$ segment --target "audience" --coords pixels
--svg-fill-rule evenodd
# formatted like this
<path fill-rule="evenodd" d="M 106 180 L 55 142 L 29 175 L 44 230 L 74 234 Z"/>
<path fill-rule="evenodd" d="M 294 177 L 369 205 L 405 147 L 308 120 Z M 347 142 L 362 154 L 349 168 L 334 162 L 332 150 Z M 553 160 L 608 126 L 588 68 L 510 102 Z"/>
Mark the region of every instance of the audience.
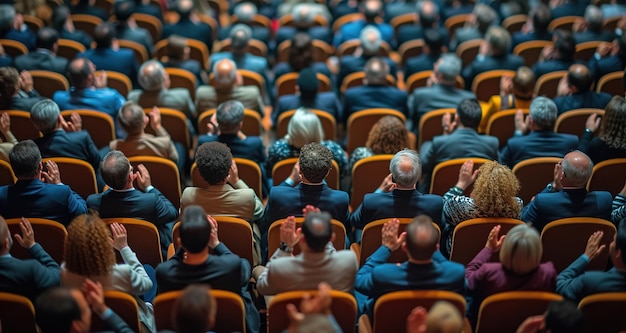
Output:
<path fill-rule="evenodd" d="M 600 117 L 596 114 L 590 115 L 586 123 L 578 148 L 589 156 L 594 163 L 598 163 L 613 158 L 626 158 L 626 135 L 624 131 L 626 124 L 626 98 L 615 95 L 612 100 L 606 105 L 604 116 Z M 594 137 L 593 132 L 598 132 L 598 136 Z"/>
<path fill-rule="evenodd" d="M 574 63 L 575 45 L 576 43 L 572 33 L 568 31 L 558 29 L 553 32 L 553 45 L 544 47 L 539 58 L 539 61 L 533 65 L 532 69 L 535 76 L 538 79 L 544 74 L 556 71 L 566 70 Z"/>
<path fill-rule="evenodd" d="M 178 0 L 180 1 L 173 2 L 171 8 L 177 13 L 179 18 L 177 22 L 170 24 L 165 24 L 163 27 L 162 38 L 168 38 L 173 35 L 175 35 L 191 39 L 197 40 L 204 43 L 210 51 L 213 45 L 213 28 L 208 24 L 198 19 L 197 14 L 194 9 L 194 1 L 190 0 Z"/>
<path fill-rule="evenodd" d="M 578 309 L 575 303 L 566 300 L 560 301 L 552 301 L 548 306 L 548 308 L 544 314 L 527 318 L 518 328 L 517 333 L 536 333 L 540 332 L 559 333 L 579 333 L 583 332 L 584 324 L 584 317 L 582 311 Z"/>
<path fill-rule="evenodd" d="M 75 41 L 83 45 L 86 49 L 90 48 L 93 41 L 92 37 L 84 31 L 76 29 L 72 20 L 70 11 L 68 7 L 62 5 L 57 7 L 52 10 L 51 25 L 58 33 L 60 38 Z"/>
<path fill-rule="evenodd" d="M 18 56 L 14 61 L 15 66 L 18 71 L 31 70 L 48 70 L 65 75 L 67 71 L 68 59 L 56 55 L 58 47 L 58 42 L 59 36 L 56 30 L 46 27 L 37 30 L 36 49 L 37 50 L 24 55 Z"/>
<path fill-rule="evenodd" d="M 479 129 L 481 133 L 485 132 L 490 118 L 496 113 L 502 110 L 513 109 L 529 109 L 532 101 L 535 79 L 534 75 L 529 67 L 522 66 L 517 69 L 515 76 L 503 75 L 500 80 L 500 90 L 499 95 L 492 96 L 488 102 L 488 107 L 483 109 L 483 115 Z"/>
<path fill-rule="evenodd" d="M 31 74 L 27 71 L 22 71 L 20 74 L 14 67 L 0 67 L 0 109 L 5 110 L 17 110 L 30 111 L 32 106 L 43 99 L 34 88 Z"/>
<path fill-rule="evenodd" d="M 195 75 L 196 79 L 196 84 L 199 86 L 209 81 L 206 73 L 203 69 L 201 63 L 194 59 L 190 59 L 190 54 L 191 50 L 186 39 L 175 35 L 168 38 L 168 45 L 166 50 L 167 60 L 162 63 L 165 68 L 174 68 L 183 69 L 188 71 Z"/>
<path fill-rule="evenodd" d="M 560 80 L 556 98 L 555 96 L 554 101 L 557 107 L 559 115 L 565 112 L 576 109 L 585 108 L 595 108 L 604 109 L 612 97 L 609 93 L 594 91 L 593 86 L 594 81 L 589 70 L 585 65 L 579 64 L 570 65 L 567 75 Z"/>

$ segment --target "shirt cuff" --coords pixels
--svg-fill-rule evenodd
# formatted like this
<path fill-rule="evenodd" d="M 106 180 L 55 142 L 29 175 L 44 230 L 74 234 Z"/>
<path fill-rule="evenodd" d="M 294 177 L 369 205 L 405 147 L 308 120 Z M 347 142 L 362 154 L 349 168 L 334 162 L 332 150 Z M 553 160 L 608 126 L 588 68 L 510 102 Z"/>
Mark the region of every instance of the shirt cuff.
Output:
<path fill-rule="evenodd" d="M 104 312 L 100 317 L 102 320 L 106 320 L 112 316 L 113 315 L 113 311 L 109 308 L 107 306 L 107 308 Z"/>
<path fill-rule="evenodd" d="M 146 193 L 149 192 L 155 188 L 154 186 L 150 185 L 146 187 L 145 191 Z"/>
<path fill-rule="evenodd" d="M 383 191 L 379 188 L 377 188 L 374 193 L 383 193 Z"/>
<path fill-rule="evenodd" d="M 293 179 L 289 177 L 284 181 L 284 182 L 289 185 L 292 186 L 294 186 L 295 183 Z"/>
<path fill-rule="evenodd" d="M 583 253 L 581 256 L 582 259 L 588 264 L 590 261 L 589 257 L 585 254 Z"/>

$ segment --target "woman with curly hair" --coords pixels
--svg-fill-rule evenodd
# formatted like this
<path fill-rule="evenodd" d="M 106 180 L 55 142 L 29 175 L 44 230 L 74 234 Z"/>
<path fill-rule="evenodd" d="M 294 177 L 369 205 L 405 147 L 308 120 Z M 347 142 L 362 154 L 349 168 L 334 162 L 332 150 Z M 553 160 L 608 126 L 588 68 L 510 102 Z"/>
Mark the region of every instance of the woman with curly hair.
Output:
<path fill-rule="evenodd" d="M 61 285 L 75 288 L 81 288 L 86 278 L 100 282 L 105 290 L 115 290 L 125 292 L 135 296 L 139 307 L 139 315 L 142 326 L 142 332 L 156 332 L 152 307 L 149 303 L 145 303 L 139 296 L 150 292 L 154 284 L 134 253 L 127 244 L 127 233 L 123 225 L 116 223 L 110 225 L 111 232 L 104 221 L 100 219 L 97 213 L 91 212 L 87 214 L 79 215 L 72 221 L 67 230 L 68 234 L 65 244 L 64 261 L 61 272 Z M 125 264 L 116 264 L 114 248 L 120 252 Z"/>
<path fill-rule="evenodd" d="M 442 241 L 445 245 L 444 252 L 449 255 L 451 248 L 454 228 L 460 223 L 466 220 L 483 217 L 497 217 L 520 218 L 523 202 L 517 195 L 520 188 L 519 181 L 509 168 L 494 161 L 483 164 L 477 170 L 473 171 L 474 161 L 468 160 L 460 168 L 458 181 L 454 187 L 450 188 L 444 196 L 444 202 L 443 213 L 446 224 L 442 233 Z M 462 194 L 473 182 L 475 187 L 469 197 Z"/>
<path fill-rule="evenodd" d="M 605 109 L 605 113 L 600 120 L 597 114 L 590 115 L 586 123 L 586 128 L 580 140 L 578 149 L 588 155 L 595 164 L 605 160 L 616 158 L 626 158 L 626 99 L 621 96 L 615 96 L 607 105 Z M 599 127 L 600 131 L 596 138 L 593 134 Z"/>
<path fill-rule="evenodd" d="M 408 146 L 407 140 L 408 134 L 405 126 L 400 119 L 394 116 L 385 116 L 380 119 L 372 128 L 369 133 L 366 143 L 364 147 L 357 147 L 350 156 L 349 170 L 351 170 L 356 162 L 364 158 L 381 154 L 394 154 Z"/>

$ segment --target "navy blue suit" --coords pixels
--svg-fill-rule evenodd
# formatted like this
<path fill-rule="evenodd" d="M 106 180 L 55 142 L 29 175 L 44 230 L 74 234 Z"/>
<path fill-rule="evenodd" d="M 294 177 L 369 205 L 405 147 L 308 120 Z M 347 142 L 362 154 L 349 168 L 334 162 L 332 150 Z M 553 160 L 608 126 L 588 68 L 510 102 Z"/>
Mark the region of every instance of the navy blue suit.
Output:
<path fill-rule="evenodd" d="M 407 92 L 391 86 L 369 85 L 364 85 L 348 89 L 345 94 L 344 98 L 343 117 L 342 122 L 345 124 L 350 115 L 361 110 L 373 108 L 388 108 L 400 111 L 406 116 L 408 116 L 408 111 L 407 100 L 408 96 Z"/>
<path fill-rule="evenodd" d="M 594 56 L 588 61 L 587 66 L 596 80 L 600 78 L 604 75 L 612 72 L 621 71 L 624 69 L 626 62 L 617 55 L 612 55 L 598 59 Z"/>
<path fill-rule="evenodd" d="M 95 65 L 98 70 L 106 70 L 119 72 L 124 74 L 129 77 L 136 87 L 137 80 L 138 66 L 136 59 L 132 50 L 120 48 L 117 52 L 110 48 L 104 48 L 102 49 L 90 49 L 78 55 L 77 57 L 86 57 Z"/>
<path fill-rule="evenodd" d="M 541 131 L 534 131 L 525 136 L 515 136 L 509 139 L 506 146 L 504 146 L 500 152 L 500 163 L 504 164 L 512 169 L 514 165 L 521 161 L 531 158 L 538 157 L 562 157 L 566 154 L 576 149 L 578 145 L 578 138 L 576 135 L 555 133 L 551 130 L 543 130 Z"/>
<path fill-rule="evenodd" d="M 534 74 L 536 79 L 538 79 L 544 74 L 564 70 L 568 70 L 570 66 L 575 62 L 571 61 L 566 61 L 558 59 L 553 60 L 548 60 L 541 62 L 535 63 L 532 68 Z"/>
<path fill-rule="evenodd" d="M 481 73 L 492 70 L 515 70 L 524 65 L 524 60 L 520 57 L 516 55 L 506 54 L 506 55 L 497 57 L 493 56 L 477 56 L 475 60 L 462 70 L 462 76 L 465 82 L 465 87 L 471 87 L 475 76 Z"/>
<path fill-rule="evenodd" d="M 34 140 L 38 147 L 43 158 L 56 157 L 69 157 L 83 160 L 91 164 L 97 174 L 100 166 L 100 157 L 99 152 L 92 140 L 88 132 L 84 131 L 74 132 L 67 132 L 63 130 L 56 130 Z"/>
<path fill-rule="evenodd" d="M 359 39 L 361 31 L 368 23 L 364 20 L 359 20 L 357 21 L 349 22 L 342 26 L 340 30 L 335 34 L 333 42 L 334 47 L 337 48 L 344 42 L 354 39 Z M 394 46 L 392 43 L 394 37 L 394 33 L 393 29 L 389 24 L 385 23 L 374 23 L 373 26 L 378 29 L 381 35 L 381 39 L 386 42 L 390 44 L 390 46 Z"/>
<path fill-rule="evenodd" d="M 423 39 L 424 35 L 424 30 L 422 26 L 418 25 L 403 25 L 398 29 L 397 38 L 397 45 L 399 46 L 408 41 L 416 39 Z M 449 36 L 447 29 L 444 27 L 439 27 L 435 29 L 437 29 L 442 38 L 445 46 L 448 44 Z"/>
<path fill-rule="evenodd" d="M 552 41 L 552 32 L 542 32 L 538 33 L 538 32 L 533 31 L 528 33 L 516 32 L 512 35 L 511 49 L 516 48 L 514 47 L 524 42 L 537 40 Z"/>
<path fill-rule="evenodd" d="M 351 225 L 358 229 L 363 229 L 367 223 L 380 219 L 389 218 L 412 218 L 416 216 L 424 214 L 429 216 L 438 225 L 442 226 L 442 218 L 443 200 L 441 196 L 429 194 L 423 194 L 416 190 L 404 190 L 394 189 L 393 191 L 384 193 L 370 193 L 365 195 L 362 204 L 353 212 L 348 220 Z"/>
<path fill-rule="evenodd" d="M 292 39 L 294 35 L 298 32 L 302 32 L 307 33 L 312 40 L 320 40 L 332 45 L 332 33 L 330 29 L 326 27 L 312 27 L 303 30 L 299 30 L 294 27 L 280 27 L 276 34 L 276 47 L 278 47 L 283 41 Z"/>
<path fill-rule="evenodd" d="M 336 84 L 339 88 L 344 78 L 350 74 L 355 72 L 364 71 L 365 65 L 368 60 L 373 57 L 369 56 L 365 56 L 357 57 L 350 55 L 340 58 L 340 70 L 338 75 Z M 395 62 L 387 57 L 380 57 L 385 61 L 389 67 L 389 73 L 396 79 L 397 70 L 397 66 Z"/>
<path fill-rule="evenodd" d="M 67 227 L 76 215 L 87 214 L 87 207 L 85 201 L 67 185 L 48 184 L 36 179 L 30 180 L 19 180 L 13 185 L 9 185 L 0 187 L 0 214 L 5 218 L 34 217 L 50 219 L 59 222 Z M 66 175 L 67 178 L 72 175 Z"/>
<path fill-rule="evenodd" d="M 62 57 L 58 57 L 50 53 L 47 50 L 31 52 L 27 54 L 19 56 L 15 59 L 15 66 L 18 71 L 29 70 L 44 70 L 56 72 L 65 76 L 67 72 L 68 60 Z"/>
<path fill-rule="evenodd" d="M 612 32 L 605 30 L 600 30 L 599 32 L 595 32 L 587 30 L 588 31 L 580 32 L 574 34 L 575 40 L 577 44 L 585 42 L 593 41 L 597 41 L 612 42 L 614 38 L 614 34 Z"/>
<path fill-rule="evenodd" d="M 576 109 L 583 108 L 595 108 L 604 109 L 613 96 L 604 92 L 598 93 L 594 91 L 588 91 L 581 93 L 575 93 L 571 95 L 557 97 L 553 99 L 554 103 L 556 104 L 559 115 L 565 112 Z"/>
<path fill-rule="evenodd" d="M 336 120 L 341 119 L 343 114 L 341 105 L 337 97 L 334 92 L 323 92 L 317 94 L 315 101 L 311 108 L 325 111 L 332 115 Z M 278 100 L 277 106 L 272 113 L 272 121 L 276 125 L 279 115 L 287 111 L 292 110 L 299 109 L 302 105 L 299 95 L 294 94 L 292 95 L 287 95 L 281 96 Z"/>
<path fill-rule="evenodd" d="M 433 70 L 434 65 L 440 56 L 439 54 L 428 54 L 424 53 L 416 57 L 411 58 L 407 60 L 403 70 L 404 74 L 405 80 L 409 78 L 413 74 L 423 71 L 429 70 Z"/>
<path fill-rule="evenodd" d="M 592 217 L 611 220 L 612 198 L 611 193 L 604 191 L 598 191 L 588 192 L 584 189 L 563 189 L 557 192 L 549 192 L 545 189 L 534 198 L 523 210 L 521 215 L 521 219 L 526 222 L 532 222 L 533 226 L 540 232 L 549 223 L 558 219 L 572 217 Z"/>
<path fill-rule="evenodd" d="M 221 134 L 217 136 L 213 135 L 200 135 L 198 142 L 198 146 L 208 142 L 221 142 L 227 145 L 230 149 L 234 157 L 245 158 L 256 162 L 260 164 L 264 163 L 266 159 L 265 151 L 262 139 L 257 136 L 246 136 L 246 139 L 242 140 L 235 134 Z"/>
<path fill-rule="evenodd" d="M 4 256 L 0 256 L 0 291 L 18 294 L 28 298 L 33 302 L 38 295 L 47 289 L 59 286 L 60 282 L 60 266 L 49 255 L 38 242 L 35 245 L 28 250 L 34 259 L 25 260 L 21 260 L 8 255 Z M 45 235 L 38 235 L 38 237 L 45 237 Z M 19 246 L 17 243 L 13 246 Z"/>
<path fill-rule="evenodd" d="M 391 251 L 386 246 L 382 246 L 371 255 L 357 273 L 355 283 L 355 291 L 370 297 L 361 309 L 365 311 L 372 319 L 374 306 L 377 298 L 390 292 L 405 290 L 443 290 L 455 292 L 463 295 L 465 290 L 465 269 L 463 265 L 445 260 L 438 251 L 433 256 L 433 262 L 424 264 L 415 264 L 407 261 L 398 265 L 394 263 L 386 263 Z"/>
<path fill-rule="evenodd" d="M 186 70 L 190 72 L 195 75 L 196 79 L 196 87 L 197 87 L 203 84 L 203 80 L 202 75 L 203 70 L 202 66 L 198 61 L 193 59 L 183 60 L 179 61 L 170 59 L 168 62 L 163 63 L 164 68 L 178 68 Z"/>
<path fill-rule="evenodd" d="M 334 78 L 333 74 L 328 67 L 325 62 L 314 62 L 310 64 L 310 69 L 312 69 L 315 73 L 319 73 L 323 74 L 330 79 Z M 274 79 L 275 81 L 283 75 L 289 73 L 296 72 L 293 70 L 288 62 L 282 62 L 275 65 L 274 70 Z"/>
<path fill-rule="evenodd" d="M 556 292 L 568 299 L 576 303 L 583 299 L 584 297 L 599 293 L 614 292 L 626 292 L 626 271 L 613 268 L 606 272 L 596 271 L 592 271 L 586 272 L 584 271 L 588 263 L 586 256 L 582 256 L 577 259 L 558 275 L 557 280 Z"/>
<path fill-rule="evenodd" d="M 343 222 L 346 227 L 346 230 L 350 230 L 347 220 L 348 216 L 349 197 L 347 193 L 339 190 L 334 190 L 330 188 L 325 184 L 319 185 L 310 185 L 302 183 L 292 187 L 284 182 L 277 186 L 275 186 L 271 189 L 265 209 L 264 218 L 264 225 L 260 226 L 261 232 L 265 233 L 273 221 L 291 216 L 302 216 L 302 209 L 307 205 L 312 205 L 318 208 L 322 211 L 328 212 L 333 218 Z"/>
<path fill-rule="evenodd" d="M 213 35 L 211 26 L 202 22 L 196 23 L 187 18 L 181 18 L 177 23 L 164 25 L 162 35 L 162 39 L 165 39 L 172 35 L 177 35 L 179 36 L 197 40 L 205 43 L 210 51 L 211 50 L 213 41 L 212 37 Z"/>
<path fill-rule="evenodd" d="M 63 29 L 59 31 L 59 38 L 72 40 L 81 43 L 86 49 L 90 49 L 93 41 L 91 37 L 83 31 L 81 30 L 76 30 L 73 32 L 68 31 L 64 29 Z"/>
<path fill-rule="evenodd" d="M 23 31 L 19 31 L 11 28 L 5 35 L 0 38 L 5 39 L 9 39 L 14 40 L 20 42 L 26 46 L 28 50 L 33 51 L 36 47 L 36 36 L 29 28 Z"/>
<path fill-rule="evenodd" d="M 79 4 L 71 8 L 71 13 L 74 14 L 81 14 L 90 15 L 98 17 L 104 21 L 104 22 L 108 21 L 109 17 L 105 10 L 99 7 L 91 6 L 86 2 L 83 4 Z"/>

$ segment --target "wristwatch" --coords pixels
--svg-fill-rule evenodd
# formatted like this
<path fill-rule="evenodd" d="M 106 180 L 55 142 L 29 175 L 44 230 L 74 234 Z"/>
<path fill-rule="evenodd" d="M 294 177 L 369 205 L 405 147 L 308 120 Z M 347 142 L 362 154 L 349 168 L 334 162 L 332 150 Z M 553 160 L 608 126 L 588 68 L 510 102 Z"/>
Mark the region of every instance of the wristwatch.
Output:
<path fill-rule="evenodd" d="M 284 242 L 281 242 L 279 246 L 279 250 L 280 250 L 287 253 L 292 253 L 293 249 L 289 245 Z"/>

